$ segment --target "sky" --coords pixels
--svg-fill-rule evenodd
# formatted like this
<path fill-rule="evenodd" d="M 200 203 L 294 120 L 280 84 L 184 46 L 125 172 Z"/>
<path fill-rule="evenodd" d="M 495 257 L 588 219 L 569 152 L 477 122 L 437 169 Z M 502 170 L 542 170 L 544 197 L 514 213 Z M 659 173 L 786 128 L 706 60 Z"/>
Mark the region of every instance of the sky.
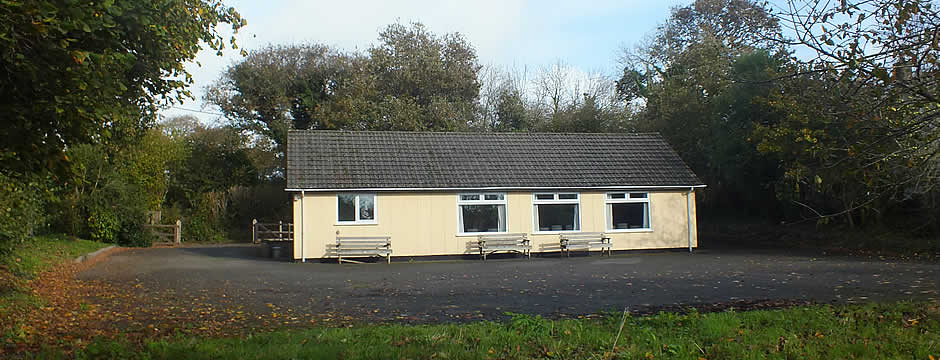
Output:
<path fill-rule="evenodd" d="M 367 50 L 376 40 L 379 32 L 389 24 L 396 23 L 422 22 L 435 34 L 460 32 L 475 49 L 480 63 L 487 66 L 535 69 L 561 61 L 581 71 L 615 75 L 619 68 L 617 60 L 623 48 L 633 46 L 668 17 L 671 7 L 687 5 L 691 1 L 669 0 L 644 0 L 538 1 L 504 0 L 448 1 L 427 0 L 399 1 L 369 0 L 365 1 L 257 0 L 227 0 L 226 5 L 234 7 L 249 23 L 235 35 L 240 48 L 251 51 L 269 44 L 320 43 L 346 50 Z M 221 58 L 209 50 L 200 52 L 195 62 L 186 65 L 193 78 L 192 93 L 198 98 L 160 112 L 165 116 L 194 115 L 207 122 L 219 121 L 218 110 L 210 106 L 204 107 L 200 99 L 206 86 L 217 80 L 224 70 L 242 57 L 230 48 Z"/>

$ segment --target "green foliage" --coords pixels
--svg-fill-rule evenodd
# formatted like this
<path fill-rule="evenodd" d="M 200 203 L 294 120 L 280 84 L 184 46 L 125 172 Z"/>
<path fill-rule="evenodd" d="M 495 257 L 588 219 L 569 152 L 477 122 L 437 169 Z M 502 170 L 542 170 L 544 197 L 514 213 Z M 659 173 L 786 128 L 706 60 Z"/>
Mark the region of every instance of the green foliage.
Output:
<path fill-rule="evenodd" d="M 471 120 L 470 105 L 479 97 L 480 85 L 477 76 L 480 68 L 474 49 L 458 32 L 439 37 L 428 31 L 422 23 L 412 23 L 408 26 L 396 23 L 390 25 L 379 34 L 379 44 L 369 49 L 371 73 L 376 79 L 377 96 L 409 99 L 425 111 L 433 110 L 420 116 L 420 123 L 416 124 L 415 130 L 456 130 Z"/>
<path fill-rule="evenodd" d="M 779 90 L 765 101 L 773 111 L 785 115 L 776 122 L 764 124 L 757 131 L 761 152 L 779 157 L 786 172 L 782 196 L 800 204 L 808 215 L 824 223 L 841 218 L 849 225 L 881 223 L 888 213 L 917 205 L 921 221 L 913 229 L 938 229 L 936 206 L 940 183 L 939 170 L 940 111 L 936 60 L 940 50 L 936 45 L 940 37 L 935 30 L 940 14 L 931 1 L 844 1 L 838 5 L 815 1 L 812 6 L 801 6 L 780 16 L 788 21 L 809 20 L 796 28 L 800 44 L 815 52 L 819 56 L 802 64 L 793 71 L 796 75 L 779 82 Z M 874 53 L 869 50 L 873 47 L 880 49 Z"/>
<path fill-rule="evenodd" d="M 222 221 L 211 216 L 197 209 L 197 211 L 186 217 L 186 226 L 183 232 L 183 242 L 218 243 L 225 242 L 226 236 L 223 226 Z"/>
<path fill-rule="evenodd" d="M 659 27 L 651 44 L 627 54 L 629 62 L 618 84 L 619 94 L 630 101 L 642 101 L 644 105 L 634 124 L 637 131 L 659 131 L 709 187 L 699 197 L 704 207 L 723 212 L 729 211 L 775 218 L 780 216 L 773 186 L 782 177 L 775 156 L 759 153 L 751 134 L 758 125 L 776 121 L 781 115 L 757 100 L 775 90 L 772 80 L 785 72 L 789 63 L 784 50 L 763 36 L 781 33 L 779 25 L 759 3 L 744 0 L 728 1 L 699 0 L 691 5 L 674 9 L 666 24 Z"/>
<path fill-rule="evenodd" d="M 508 323 L 482 322 L 461 324 L 409 325 L 366 325 L 349 328 L 314 328 L 302 330 L 288 330 L 236 338 L 197 338 L 183 337 L 138 345 L 119 340 L 99 339 L 73 355 L 78 359 L 105 357 L 160 359 L 189 358 L 337 358 L 360 359 L 395 358 L 525 359 L 538 358 L 576 359 L 617 358 L 636 359 L 746 359 L 927 358 L 936 356 L 940 319 L 935 304 L 900 303 L 856 306 L 816 306 L 777 310 L 701 314 L 694 312 L 684 315 L 666 313 L 641 317 L 629 317 L 614 347 L 621 318 L 619 313 L 608 318 L 551 320 L 535 316 L 515 315 Z M 54 357 L 59 354 L 49 352 L 42 357 Z"/>
<path fill-rule="evenodd" d="M 183 192 L 192 205 L 198 199 L 200 194 L 225 191 L 236 185 L 251 185 L 258 181 L 259 175 L 253 164 L 245 145 L 246 141 L 236 130 L 230 127 L 201 128 L 185 138 L 185 157 L 178 168 L 171 172 L 171 185 L 177 191 Z"/>
<path fill-rule="evenodd" d="M 0 77 L 5 80 L 0 92 L 0 110 L 7 120 L 2 131 L 2 152 L 13 156 L 13 161 L 3 161 L 3 168 L 31 171 L 64 164 L 63 150 L 80 143 L 95 142 L 106 144 L 133 136 L 149 125 L 157 105 L 180 100 L 191 95 L 184 88 L 192 81 L 183 64 L 193 59 L 204 43 L 218 52 L 226 47 L 226 40 L 218 33 L 217 24 L 230 24 L 236 30 L 245 24 L 240 15 L 217 0 L 113 1 L 82 2 L 67 0 L 13 0 L 0 3 Z"/>
<path fill-rule="evenodd" d="M 50 198 L 48 184 L 39 177 L 25 177 L 21 174 L 0 172 L 0 256 L 12 251 L 15 247 L 27 241 L 36 231 L 44 227 L 47 215 L 45 208 Z"/>
<path fill-rule="evenodd" d="M 281 154 L 285 151 L 287 131 L 293 128 L 335 128 L 339 127 L 315 116 L 315 112 L 339 87 L 346 83 L 352 69 L 347 68 L 348 56 L 328 47 L 319 45 L 301 45 L 297 46 L 271 46 L 252 52 L 240 62 L 227 69 L 218 81 L 209 88 L 205 101 L 218 106 L 236 128 L 250 131 L 270 139 L 275 145 L 275 152 Z"/>
<path fill-rule="evenodd" d="M 123 246 L 138 247 L 150 247 L 154 239 L 154 236 L 150 230 L 145 227 L 142 214 L 138 213 L 127 217 L 121 224 L 121 229 L 118 235 L 118 244 Z"/>
<path fill-rule="evenodd" d="M 254 201 L 244 199 L 245 194 L 252 194 L 255 186 L 268 186 L 272 180 L 267 179 L 263 182 L 262 170 L 268 175 L 271 169 L 272 149 L 267 149 L 261 144 L 250 144 L 248 138 L 231 126 L 207 127 L 186 119 L 173 119 L 163 125 L 163 129 L 182 149 L 181 159 L 169 164 L 166 196 L 163 205 L 163 220 L 167 223 L 172 223 L 179 219 L 183 222 L 183 241 L 214 242 L 224 242 L 230 237 L 226 229 L 243 227 L 251 221 L 252 217 L 260 212 L 274 215 L 273 209 L 282 208 L 288 203 L 281 182 L 276 195 L 269 192 L 258 192 L 271 196 L 275 203 L 261 199 Z M 252 208 L 260 204 L 266 207 Z"/>
<path fill-rule="evenodd" d="M 230 191 L 229 204 L 225 218 L 226 226 L 235 229 L 244 229 L 246 224 L 250 224 L 254 218 L 262 222 L 273 222 L 289 220 L 293 218 L 292 198 L 293 194 L 284 191 L 284 184 L 279 182 L 269 182 L 248 187 L 244 186 L 235 187 Z M 229 233 L 228 237 L 234 240 L 250 240 L 250 231 L 234 231 Z"/>
<path fill-rule="evenodd" d="M 138 188 L 142 190 L 142 195 L 146 196 L 146 209 L 159 209 L 165 200 L 168 189 L 168 180 L 167 171 L 177 166 L 183 160 L 186 153 L 185 143 L 166 134 L 161 126 L 149 130 L 136 142 L 117 154 L 115 161 L 120 168 L 123 175 Z"/>
<path fill-rule="evenodd" d="M 515 131 L 529 129 L 531 125 L 521 94 L 517 91 L 504 89 L 498 95 L 496 107 L 496 120 L 495 129 L 498 131 Z"/>
<path fill-rule="evenodd" d="M 70 239 L 61 235 L 45 235 L 31 238 L 8 253 L 0 255 L 0 264 L 16 276 L 27 278 L 33 277 L 39 273 L 63 262 L 72 260 L 77 257 L 98 250 L 108 245 L 103 243 L 80 239 Z"/>
<path fill-rule="evenodd" d="M 438 37 L 418 22 L 407 25 L 391 24 L 379 34 L 379 43 L 368 50 L 368 55 L 344 53 L 322 45 L 271 46 L 252 53 L 242 61 L 229 68 L 209 90 L 205 100 L 219 107 L 235 128 L 264 136 L 274 144 L 274 152 L 281 158 L 285 150 L 287 130 L 293 129 L 407 130 L 424 131 L 456 130 L 464 128 L 473 118 L 480 87 L 477 75 L 480 67 L 474 50 L 461 35 L 454 33 Z"/>
<path fill-rule="evenodd" d="M 88 236 L 93 241 L 108 243 L 115 243 L 121 229 L 121 225 L 117 215 L 108 209 L 96 208 L 89 209 L 88 224 Z"/>
<path fill-rule="evenodd" d="M 64 191 L 61 209 L 63 213 L 61 217 L 60 229 L 74 236 L 89 238 L 98 241 L 121 244 L 126 246 L 148 244 L 147 234 L 138 228 L 145 222 L 145 214 L 149 207 L 150 199 L 141 195 L 145 190 L 133 182 L 122 163 L 113 163 L 115 157 L 109 156 L 105 147 L 101 145 L 79 145 L 71 148 L 67 153 L 71 160 L 70 178 Z"/>

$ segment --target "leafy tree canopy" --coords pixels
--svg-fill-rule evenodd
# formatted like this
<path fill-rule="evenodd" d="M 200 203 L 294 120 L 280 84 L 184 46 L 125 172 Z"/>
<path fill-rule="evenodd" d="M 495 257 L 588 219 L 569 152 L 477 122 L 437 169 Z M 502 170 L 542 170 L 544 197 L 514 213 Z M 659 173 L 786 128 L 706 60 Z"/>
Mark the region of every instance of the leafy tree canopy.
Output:
<path fill-rule="evenodd" d="M 229 24 L 235 31 L 246 23 L 234 9 L 225 7 L 220 0 L 97 1 L 55 0 L 11 0 L 0 3 L 0 78 L 4 79 L 0 92 L 0 111 L 6 120 L 2 130 L 3 167 L 18 170 L 58 167 L 66 157 L 63 151 L 70 145 L 95 142 L 106 144 L 140 135 L 151 124 L 157 106 L 191 96 L 185 88 L 192 80 L 182 64 L 193 59 L 204 43 L 214 50 L 221 51 L 228 46 L 235 47 L 234 39 L 225 39 L 217 30 L 217 24 Z"/>
<path fill-rule="evenodd" d="M 209 90 L 206 101 L 219 107 L 236 128 L 246 130 L 270 139 L 279 155 L 283 156 L 287 130 L 293 129 L 452 130 L 465 128 L 472 118 L 480 87 L 477 75 L 480 68 L 474 49 L 457 33 L 436 36 L 419 23 L 391 24 L 379 34 L 378 42 L 364 54 L 347 53 L 321 45 L 270 46 L 250 54 L 242 61 L 230 67 Z"/>

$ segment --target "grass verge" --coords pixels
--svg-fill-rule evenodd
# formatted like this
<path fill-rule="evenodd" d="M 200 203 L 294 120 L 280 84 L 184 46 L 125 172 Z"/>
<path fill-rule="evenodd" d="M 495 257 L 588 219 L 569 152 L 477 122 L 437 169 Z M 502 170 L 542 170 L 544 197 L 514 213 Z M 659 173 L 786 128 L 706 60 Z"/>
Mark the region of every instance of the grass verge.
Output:
<path fill-rule="evenodd" d="M 22 337 L 19 315 L 43 305 L 43 300 L 32 292 L 26 282 L 42 272 L 51 269 L 55 266 L 107 246 L 107 244 L 85 240 L 70 240 L 63 236 L 50 235 L 36 237 L 18 246 L 10 253 L 0 257 L 0 318 L 5 320 L 0 329 L 0 341 Z"/>
<path fill-rule="evenodd" d="M 328 358 L 361 359 L 522 359 L 535 358 L 558 359 L 603 359 L 612 358 L 645 359 L 829 359 L 837 358 L 926 359 L 940 358 L 940 308 L 934 303 L 894 303 L 844 306 L 814 306 L 775 310 L 700 314 L 694 311 L 684 315 L 662 313 L 653 316 L 621 318 L 620 313 L 597 319 L 550 320 L 535 316 L 515 315 L 508 322 L 489 322 L 411 326 L 405 325 L 373 325 L 351 328 L 318 328 L 267 333 L 241 338 L 178 338 L 137 344 L 101 339 L 72 354 L 64 354 L 54 349 L 31 355 L 40 358 L 56 358 L 67 355 L 77 358 L 192 359 L 248 358 L 257 359 Z M 618 338 L 622 318 L 624 326 Z"/>
<path fill-rule="evenodd" d="M 60 235 L 49 235 L 36 237 L 16 247 L 11 253 L 0 258 L 0 264 L 14 276 L 29 279 L 41 272 L 61 263 L 108 246 L 108 244 L 80 239 L 72 240 Z"/>

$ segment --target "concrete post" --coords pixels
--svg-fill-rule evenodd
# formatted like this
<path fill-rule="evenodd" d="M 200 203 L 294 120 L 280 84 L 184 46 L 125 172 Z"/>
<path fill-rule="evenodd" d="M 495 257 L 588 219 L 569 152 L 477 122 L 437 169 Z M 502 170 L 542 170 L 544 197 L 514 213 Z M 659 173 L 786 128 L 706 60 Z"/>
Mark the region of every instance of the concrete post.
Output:
<path fill-rule="evenodd" d="M 176 224 L 174 235 L 174 240 L 176 244 L 180 244 L 181 242 L 181 220 L 177 219 Z"/>

